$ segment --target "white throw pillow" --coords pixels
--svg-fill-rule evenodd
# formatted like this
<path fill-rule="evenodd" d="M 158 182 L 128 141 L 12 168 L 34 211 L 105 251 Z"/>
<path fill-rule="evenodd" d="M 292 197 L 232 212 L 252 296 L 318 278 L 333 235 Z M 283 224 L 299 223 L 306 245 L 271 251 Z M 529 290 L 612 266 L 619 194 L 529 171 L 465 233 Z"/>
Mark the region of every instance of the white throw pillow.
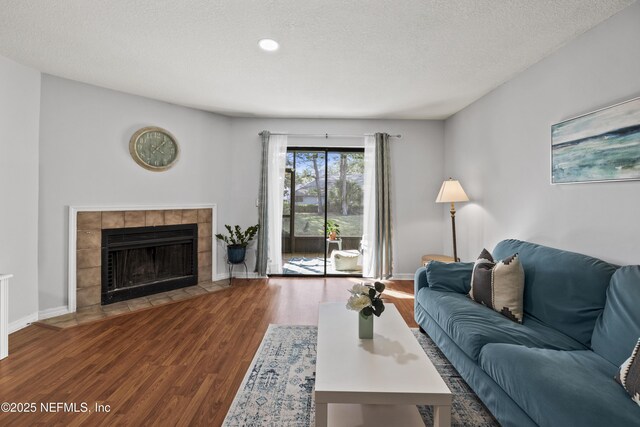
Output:
<path fill-rule="evenodd" d="M 640 405 L 640 341 L 640 337 L 632 352 L 631 356 L 622 364 L 618 373 L 615 378 L 618 383 L 620 383 L 630 396 L 633 401 Z"/>

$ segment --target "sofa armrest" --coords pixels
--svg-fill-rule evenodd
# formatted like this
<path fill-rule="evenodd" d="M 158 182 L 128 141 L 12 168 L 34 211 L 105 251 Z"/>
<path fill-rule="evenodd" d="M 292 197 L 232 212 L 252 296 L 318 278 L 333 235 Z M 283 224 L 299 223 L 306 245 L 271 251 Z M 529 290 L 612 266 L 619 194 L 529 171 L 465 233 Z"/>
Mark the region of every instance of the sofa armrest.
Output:
<path fill-rule="evenodd" d="M 446 263 L 435 261 L 431 261 L 425 268 L 425 281 L 431 289 L 441 291 L 465 294 L 469 293 L 471 286 L 471 279 L 474 263 L 465 263 L 461 262 L 451 263 Z"/>
<path fill-rule="evenodd" d="M 420 267 L 416 272 L 414 278 L 414 296 L 417 296 L 418 293 L 421 288 L 429 286 L 427 280 L 426 269 L 427 271 L 426 267 Z"/>

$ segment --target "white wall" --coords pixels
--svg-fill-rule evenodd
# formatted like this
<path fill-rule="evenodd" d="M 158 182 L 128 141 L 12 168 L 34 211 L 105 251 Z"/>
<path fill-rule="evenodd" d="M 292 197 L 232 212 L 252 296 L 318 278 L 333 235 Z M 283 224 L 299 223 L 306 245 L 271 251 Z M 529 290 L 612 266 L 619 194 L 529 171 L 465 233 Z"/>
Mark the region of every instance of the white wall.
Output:
<path fill-rule="evenodd" d="M 392 144 L 393 169 L 395 257 L 396 273 L 411 276 L 424 253 L 441 252 L 442 242 L 441 211 L 433 202 L 443 176 L 443 121 L 329 120 L 299 120 L 230 118 L 122 93 L 43 74 L 41 107 L 39 233 L 40 311 L 67 305 L 68 205 L 168 205 L 213 202 L 218 204 L 218 228 L 227 223 L 246 226 L 257 223 L 257 208 L 260 162 L 260 140 L 257 134 L 263 129 L 308 133 L 323 132 L 357 134 L 379 131 L 403 134 L 403 139 Z M 128 151 L 129 138 L 138 127 L 156 125 L 166 128 L 176 135 L 181 146 L 181 157 L 177 165 L 163 173 L 149 172 L 135 164 Z M 223 252 L 219 250 L 218 273 L 224 273 Z M 253 249 L 249 253 L 248 266 L 253 269 L 255 253 Z M 344 141 L 328 140 L 332 144 L 354 144 L 353 140 Z M 305 143 L 326 143 L 316 140 Z"/>
<path fill-rule="evenodd" d="M 225 221 L 229 211 L 226 203 L 229 167 L 230 119 L 222 116 L 100 88 L 43 74 L 42 83 L 40 161 L 39 236 L 40 310 L 66 306 L 67 299 L 68 206 L 141 205 L 171 205 L 205 203 L 218 203 L 218 223 Z M 138 128 L 154 124 L 167 129 L 175 135 L 181 147 L 181 156 L 177 164 L 168 171 L 160 173 L 147 171 L 135 163 L 129 153 L 128 144 L 131 136 Z M 223 263 L 219 260 L 218 271 L 224 272 Z"/>
<path fill-rule="evenodd" d="M 434 202 L 443 178 L 443 121 L 383 120 L 274 119 L 236 118 L 232 120 L 233 161 L 233 202 L 236 215 L 233 223 L 248 225 L 257 222 L 256 200 L 258 196 L 261 146 L 258 131 L 267 130 L 272 132 L 350 134 L 384 132 L 404 135 L 401 140 L 391 140 L 392 169 L 393 233 L 395 242 L 394 253 L 394 276 L 411 278 L 420 263 L 421 256 L 428 253 L 440 253 L 442 249 L 442 224 L 441 209 Z M 289 145 L 341 146 L 363 144 L 356 139 L 311 139 L 289 138 Z"/>
<path fill-rule="evenodd" d="M 640 263 L 640 226 L 638 220 L 640 209 L 640 182 L 602 183 L 563 185 L 550 185 L 550 126 L 557 122 L 640 95 L 640 3 L 636 3 L 578 38 L 446 121 L 445 126 L 445 154 L 447 167 L 461 182 L 473 203 L 461 205 L 457 218 L 459 253 L 464 260 L 474 260 L 484 246 L 490 249 L 503 238 L 517 238 L 592 255 L 617 263 Z M 447 233 L 444 240 L 446 249 L 451 246 L 451 238 Z"/>
<path fill-rule="evenodd" d="M 38 154 L 40 96 L 40 73 L 0 56 L 0 265 L 0 272 L 14 274 L 9 291 L 9 322 L 24 323 L 33 320 L 38 308 Z"/>

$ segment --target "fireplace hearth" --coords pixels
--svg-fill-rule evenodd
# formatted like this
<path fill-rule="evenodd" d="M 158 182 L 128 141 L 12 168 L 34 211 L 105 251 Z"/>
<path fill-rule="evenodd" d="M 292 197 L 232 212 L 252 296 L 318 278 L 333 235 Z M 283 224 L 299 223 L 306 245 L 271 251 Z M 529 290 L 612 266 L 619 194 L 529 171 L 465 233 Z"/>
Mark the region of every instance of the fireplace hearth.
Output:
<path fill-rule="evenodd" d="M 198 283 L 198 224 L 183 224 L 178 225 L 139 227 L 134 228 L 102 229 L 102 281 L 101 304 L 105 305 L 125 300 L 194 285 Z"/>

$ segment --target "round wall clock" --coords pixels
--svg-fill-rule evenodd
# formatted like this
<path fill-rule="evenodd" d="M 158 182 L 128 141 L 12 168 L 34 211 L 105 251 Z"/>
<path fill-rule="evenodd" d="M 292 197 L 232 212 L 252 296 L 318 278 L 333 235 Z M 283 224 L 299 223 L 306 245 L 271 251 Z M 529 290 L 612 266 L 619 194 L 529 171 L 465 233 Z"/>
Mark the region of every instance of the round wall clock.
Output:
<path fill-rule="evenodd" d="M 158 127 L 146 127 L 135 132 L 131 138 L 129 146 L 131 155 L 138 164 L 146 169 L 153 171 L 163 171 L 168 169 L 174 165 L 178 159 L 179 155 L 179 147 L 175 137 L 168 131 Z"/>

